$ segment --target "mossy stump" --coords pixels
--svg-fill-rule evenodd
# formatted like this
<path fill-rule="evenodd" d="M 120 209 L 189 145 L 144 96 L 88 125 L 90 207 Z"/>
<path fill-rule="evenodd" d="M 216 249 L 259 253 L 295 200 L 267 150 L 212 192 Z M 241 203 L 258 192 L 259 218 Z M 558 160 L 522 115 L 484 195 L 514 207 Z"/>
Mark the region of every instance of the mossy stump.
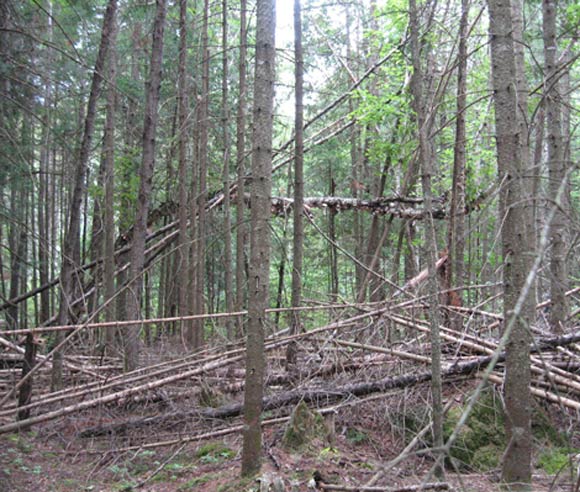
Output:
<path fill-rule="evenodd" d="M 289 422 L 286 427 L 282 441 L 283 446 L 287 449 L 296 451 L 302 448 L 316 439 L 324 440 L 327 434 L 326 426 L 322 417 L 317 413 L 310 410 L 303 400 L 294 409 Z"/>

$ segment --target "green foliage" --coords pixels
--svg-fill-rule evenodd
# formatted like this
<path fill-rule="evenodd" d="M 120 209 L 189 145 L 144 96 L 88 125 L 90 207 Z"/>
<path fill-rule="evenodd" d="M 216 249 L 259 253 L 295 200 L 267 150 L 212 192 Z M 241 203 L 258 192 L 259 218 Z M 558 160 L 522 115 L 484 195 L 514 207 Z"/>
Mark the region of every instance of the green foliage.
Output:
<path fill-rule="evenodd" d="M 567 25 L 567 29 L 574 30 L 579 29 L 580 25 L 580 6 L 577 2 L 573 2 L 566 6 L 565 11 L 565 17 Z"/>

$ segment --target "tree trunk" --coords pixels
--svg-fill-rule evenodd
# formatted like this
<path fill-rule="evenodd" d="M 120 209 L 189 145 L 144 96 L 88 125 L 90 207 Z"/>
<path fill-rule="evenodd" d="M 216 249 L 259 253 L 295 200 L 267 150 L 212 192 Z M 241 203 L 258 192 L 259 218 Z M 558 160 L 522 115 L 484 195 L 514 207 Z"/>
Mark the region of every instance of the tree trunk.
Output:
<path fill-rule="evenodd" d="M 246 477 L 257 474 L 261 468 L 261 420 L 264 372 L 265 368 L 264 339 L 268 301 L 270 252 L 270 234 L 269 230 L 272 160 L 273 105 L 275 74 L 275 2 L 271 0 L 257 0 L 257 22 L 255 68 L 255 78 L 252 147 L 251 222 L 251 251 L 247 338 L 246 347 L 246 373 L 244 399 L 244 429 L 241 474 Z"/>
<path fill-rule="evenodd" d="M 244 306 L 245 262 L 244 246 L 246 239 L 246 230 L 244 217 L 245 213 L 245 203 L 244 199 L 245 183 L 245 136 L 246 114 L 246 102 L 247 94 L 246 79 L 247 69 L 246 65 L 247 51 L 247 31 L 246 20 L 247 0 L 240 0 L 240 42 L 239 65 L 239 90 L 236 121 L 236 145 L 237 179 L 236 220 L 236 294 L 235 311 L 242 311 Z M 237 335 L 241 336 L 243 332 L 243 317 L 237 317 Z"/>
<path fill-rule="evenodd" d="M 303 130 L 304 122 L 304 106 L 303 101 L 304 87 L 304 64 L 302 42 L 302 18 L 300 0 L 294 0 L 294 32 L 295 38 L 294 42 L 295 52 L 295 145 L 294 168 L 294 197 L 293 220 L 293 251 L 291 301 L 291 305 L 294 309 L 301 305 L 302 289 L 302 276 L 304 249 L 304 227 L 303 223 L 304 207 L 304 134 Z M 295 310 L 291 312 L 290 335 L 296 334 L 302 329 L 299 311 Z M 288 367 L 296 363 L 296 344 L 292 343 L 287 346 L 286 361 Z"/>
<path fill-rule="evenodd" d="M 188 115 L 189 111 L 187 95 L 186 71 L 187 57 L 187 0 L 180 0 L 179 31 L 178 93 L 178 176 L 179 210 L 178 214 L 179 226 L 178 246 L 175 261 L 177 262 L 181 280 L 176 286 L 178 290 L 178 310 L 179 316 L 186 316 L 190 314 L 188 283 L 189 272 L 188 215 L 189 207 L 187 193 L 187 144 L 189 132 L 189 120 Z M 190 329 L 190 322 L 181 322 L 181 330 L 184 337 Z M 190 219 L 195 221 L 195 216 Z"/>
<path fill-rule="evenodd" d="M 228 97 L 229 93 L 228 74 L 228 21 L 227 17 L 228 9 L 228 0 L 222 0 L 222 107 L 223 177 L 224 201 L 224 255 L 225 269 L 224 273 L 225 289 L 225 307 L 227 312 L 234 312 L 232 256 L 231 208 L 230 189 L 230 147 Z M 234 339 L 233 321 L 229 316 L 226 320 L 226 334 L 229 341 Z"/>
<path fill-rule="evenodd" d="M 108 78 L 110 84 L 107 94 L 106 117 L 103 144 L 104 174 L 104 263 L 103 267 L 104 283 L 105 321 L 115 321 L 115 305 L 114 301 L 115 293 L 115 210 L 114 202 L 115 184 L 115 129 L 116 107 L 116 89 L 115 84 L 117 67 L 116 44 L 117 27 L 114 21 L 111 33 L 111 44 L 109 57 Z M 115 332 L 114 328 L 107 328 L 104 334 L 104 342 L 107 353 L 114 353 L 115 345 Z"/>
<path fill-rule="evenodd" d="M 466 124 L 467 92 L 467 47 L 469 4 L 468 0 L 462 0 L 459 38 L 458 59 L 457 87 L 456 127 L 454 150 L 452 194 L 449 213 L 448 252 L 449 258 L 446 270 L 445 287 L 449 289 L 455 287 L 460 287 L 464 285 L 465 220 L 465 203 L 466 181 L 465 169 L 466 161 Z M 461 329 L 462 317 L 452 312 L 449 317 L 451 327 L 457 330 Z M 453 305 L 451 294 L 456 291 L 450 291 L 446 296 L 446 305 Z M 459 301 L 461 298 L 461 291 L 458 291 Z"/>
<path fill-rule="evenodd" d="M 143 284 L 143 270 L 145 262 L 145 242 L 147 231 L 147 221 L 151 197 L 153 173 L 155 161 L 155 142 L 160 92 L 163 49 L 163 37 L 166 15 L 166 0 L 156 0 L 156 12 L 153 27 L 153 36 L 148 86 L 146 93 L 145 110 L 142 145 L 143 150 L 142 161 L 139 176 L 140 182 L 131 249 L 129 255 L 130 260 L 129 279 L 130 293 L 127 297 L 127 319 L 139 320 L 141 313 L 141 303 Z M 125 332 L 124 360 L 125 370 L 130 371 L 138 367 L 140 346 L 139 335 L 141 326 L 137 324 L 127 328 Z"/>
<path fill-rule="evenodd" d="M 516 67 L 513 34 L 512 13 L 510 3 L 503 0 L 488 0 L 490 23 L 492 75 L 495 110 L 495 126 L 499 179 L 502 186 L 500 197 L 500 216 L 503 221 L 502 242 L 504 269 L 504 313 L 505 327 L 511 326 L 511 333 L 507 333 L 508 338 L 506 356 L 505 394 L 506 430 L 508 445 L 504 455 L 502 471 L 502 481 L 514 490 L 528 490 L 531 479 L 531 420 L 530 365 L 528 321 L 529 309 L 523 310 L 514 321 L 514 310 L 519 296 L 523 289 L 530 262 L 526 228 L 528 211 L 532 209 L 525 202 L 524 162 L 522 152 L 520 128 L 518 123 L 516 93 Z"/>
<path fill-rule="evenodd" d="M 206 268 L 206 223 L 207 181 L 208 159 L 209 111 L 209 67 L 210 61 L 208 32 L 209 0 L 204 0 L 202 34 L 202 63 L 201 90 L 198 113 L 199 149 L 198 175 L 197 212 L 196 243 L 195 266 L 196 282 L 194 291 L 196 299 L 194 314 L 203 314 L 205 310 L 204 292 Z M 193 347 L 200 348 L 204 342 L 204 320 L 194 320 Z"/>
<path fill-rule="evenodd" d="M 562 117 L 560 85 L 557 58 L 557 4 L 555 0 L 543 0 L 543 24 L 544 46 L 544 99 L 545 103 L 548 153 L 549 184 L 548 189 L 550 199 L 555 199 L 558 195 L 558 191 L 563 182 L 567 179 L 566 174 L 562 133 Z M 566 207 L 563 203 L 558 205 L 551 226 L 550 296 L 551 300 L 550 320 L 551 328 L 555 334 L 563 334 L 568 311 L 565 293 L 567 289 L 566 246 L 566 230 L 568 222 L 566 215 Z"/>
<path fill-rule="evenodd" d="M 102 81 L 102 76 L 110 43 L 110 37 L 116 14 L 117 6 L 117 0 L 109 0 L 104 17 L 100 44 L 94 69 L 84 125 L 84 130 L 80 150 L 78 163 L 75 171 L 73 191 L 69 208 L 68 228 L 65 233 L 60 278 L 60 300 L 58 318 L 58 325 L 70 325 L 71 319 L 70 304 L 75 297 L 76 286 L 77 281 L 75 271 L 80 262 L 80 234 L 81 206 L 85 192 L 86 176 L 90 155 L 96 115 L 96 107 Z M 62 353 L 59 349 L 53 356 L 52 387 L 56 390 L 62 386 Z M 56 339 L 57 346 L 64 340 L 65 332 L 58 332 Z"/>
<path fill-rule="evenodd" d="M 443 444 L 443 414 L 441 368 L 441 357 L 440 322 L 436 262 L 437 251 L 436 234 L 432 213 L 432 198 L 431 180 L 433 172 L 433 159 L 432 146 L 429 138 L 430 130 L 434 116 L 432 109 L 429 113 L 425 93 L 425 83 L 421 60 L 421 49 L 419 39 L 420 25 L 417 5 L 415 0 L 409 0 L 411 36 L 410 40 L 413 65 L 413 72 L 411 82 L 412 105 L 416 115 L 419 144 L 419 167 L 421 171 L 425 213 L 426 213 L 424 228 L 424 246 L 427 259 L 428 278 L 427 289 L 429 300 L 429 315 L 431 338 L 431 368 L 433 377 L 431 381 L 433 433 L 433 443 L 434 449 L 441 449 Z M 437 459 L 436 475 L 441 476 L 443 472 L 442 461 Z"/>

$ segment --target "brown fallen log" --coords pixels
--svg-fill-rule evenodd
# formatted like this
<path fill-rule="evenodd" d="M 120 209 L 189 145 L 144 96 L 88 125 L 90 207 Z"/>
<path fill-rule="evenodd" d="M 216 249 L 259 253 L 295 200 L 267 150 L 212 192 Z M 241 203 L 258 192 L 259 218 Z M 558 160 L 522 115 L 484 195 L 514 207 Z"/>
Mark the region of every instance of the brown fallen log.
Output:
<path fill-rule="evenodd" d="M 409 387 L 429 381 L 432 376 L 430 371 L 425 371 L 420 373 L 389 377 L 380 380 L 348 384 L 338 387 L 287 391 L 265 398 L 263 402 L 263 411 L 281 408 L 290 405 L 294 405 L 301 401 L 315 405 L 325 405 L 354 396 L 359 397 L 374 393 Z M 128 431 L 152 425 L 171 424 L 194 418 L 219 419 L 225 419 L 239 416 L 243 411 L 243 403 L 234 403 L 215 408 L 199 408 L 182 412 L 174 412 L 112 424 L 87 428 L 78 435 L 82 437 L 93 437 L 111 434 L 121 434 Z M 467 362 L 459 362 L 452 365 L 442 371 L 442 377 L 474 373 L 493 360 L 491 355 L 474 359 Z M 501 353 L 498 362 L 502 362 L 506 356 Z"/>

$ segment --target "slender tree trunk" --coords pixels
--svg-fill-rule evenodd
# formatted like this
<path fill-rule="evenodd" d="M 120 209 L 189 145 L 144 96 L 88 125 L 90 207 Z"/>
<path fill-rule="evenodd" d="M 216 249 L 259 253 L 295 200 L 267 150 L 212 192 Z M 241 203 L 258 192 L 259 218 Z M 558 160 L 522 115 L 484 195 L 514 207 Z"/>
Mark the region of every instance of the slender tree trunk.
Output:
<path fill-rule="evenodd" d="M 225 289 L 225 299 L 226 311 L 230 312 L 234 312 L 234 304 L 232 258 L 231 205 L 230 192 L 230 146 L 229 125 L 230 121 L 228 105 L 229 90 L 228 77 L 228 45 L 227 41 L 228 37 L 228 0 L 222 0 L 222 121 L 223 143 L 223 178 L 224 200 L 224 253 L 225 269 L 224 273 Z M 229 316 L 226 320 L 226 332 L 228 340 L 234 340 L 233 320 Z"/>
<path fill-rule="evenodd" d="M 110 45 L 110 36 L 116 14 L 117 6 L 117 0 L 109 0 L 104 17 L 100 44 L 94 69 L 84 125 L 84 129 L 77 166 L 75 172 L 73 192 L 69 209 L 68 227 L 65 234 L 60 277 L 60 300 L 58 318 L 58 325 L 69 325 L 71 320 L 70 304 L 75 297 L 76 268 L 80 263 L 80 232 L 81 206 L 85 190 L 86 175 L 90 156 L 96 113 L 96 106 L 100 91 L 107 53 Z M 54 390 L 62 387 L 62 351 L 56 351 L 53 357 L 52 386 Z M 65 332 L 58 332 L 55 343 L 59 344 L 64 340 Z"/>
<path fill-rule="evenodd" d="M 300 0 L 294 0 L 295 70 L 295 146 L 294 169 L 294 197 L 293 220 L 293 253 L 292 276 L 292 291 L 291 306 L 295 308 L 300 307 L 302 300 L 302 277 L 304 249 L 304 226 L 303 222 L 304 208 L 304 134 L 303 130 L 304 122 L 303 86 L 304 82 L 304 64 L 302 42 L 302 18 Z M 299 311 L 295 310 L 291 313 L 290 334 L 296 334 L 302 329 Z M 288 367 L 296 363 L 296 345 L 292 343 L 287 347 L 286 360 Z"/>
<path fill-rule="evenodd" d="M 202 32 L 202 64 L 201 91 L 198 115 L 199 145 L 199 192 L 197 196 L 197 214 L 198 218 L 196 232 L 196 283 L 195 287 L 196 307 L 195 314 L 203 314 L 205 310 L 204 292 L 206 268 L 206 221 L 208 150 L 209 120 L 209 67 L 210 62 L 208 29 L 209 7 L 209 0 L 204 0 Z M 204 320 L 195 320 L 194 325 L 194 331 L 193 348 L 200 348 L 204 342 Z"/>
<path fill-rule="evenodd" d="M 244 428 L 241 472 L 243 476 L 253 476 L 261 470 L 261 420 L 264 372 L 265 368 L 264 337 L 268 302 L 270 251 L 270 236 L 269 229 L 271 194 L 273 107 L 275 72 L 275 2 L 271 0 L 257 0 L 257 22 L 255 68 L 255 79 L 252 147 L 251 222 L 251 251 L 247 338 L 246 347 L 246 372 L 244 402 Z"/>
<path fill-rule="evenodd" d="M 42 137 L 39 162 L 40 174 L 39 178 L 38 221 L 39 239 L 38 244 L 39 278 L 40 285 L 46 285 L 49 281 L 50 248 L 51 244 L 49 230 L 49 194 L 48 196 L 51 132 L 51 113 L 53 101 L 52 82 L 47 81 L 44 85 L 42 127 Z M 50 317 L 50 293 L 47 288 L 40 293 L 40 307 L 39 324 L 44 324 Z M 53 39 L 52 18 L 48 16 L 47 36 L 49 41 Z M 53 3 L 49 2 L 49 13 Z M 49 51 L 46 56 L 51 56 Z"/>
<path fill-rule="evenodd" d="M 115 321 L 115 305 L 114 301 L 115 291 L 115 208 L 114 204 L 115 182 L 115 142 L 116 92 L 115 84 L 117 67 L 116 44 L 117 27 L 115 22 L 112 29 L 108 73 L 109 85 L 107 95 L 106 117 L 103 142 L 104 178 L 104 261 L 103 269 L 104 283 L 105 321 Z M 116 334 L 114 328 L 107 328 L 104 335 L 105 350 L 109 353 L 114 353 Z"/>
<path fill-rule="evenodd" d="M 247 91 L 246 82 L 247 35 L 246 16 L 247 0 L 240 0 L 240 42 L 239 65 L 239 90 L 236 121 L 236 145 L 237 179 L 236 220 L 236 296 L 235 311 L 241 311 L 244 307 L 245 261 L 244 246 L 246 238 L 244 193 L 245 189 L 245 136 Z M 243 332 L 243 318 L 237 317 L 237 335 L 241 336 Z"/>
<path fill-rule="evenodd" d="M 544 144 L 545 124 L 545 115 L 544 104 L 542 104 L 536 116 L 535 129 L 535 137 L 533 158 L 532 167 L 532 190 L 531 195 L 534 199 L 532 212 L 534 228 L 535 232 L 533 238 L 535 244 L 537 245 L 540 239 L 540 236 L 537 231 L 541 231 L 543 222 L 541 217 L 539 203 L 540 197 L 542 168 Z M 537 290 L 542 292 L 541 284 L 538 280 Z M 536 302 L 538 297 L 536 294 L 535 298 Z"/>
<path fill-rule="evenodd" d="M 148 88 L 146 94 L 144 127 L 143 128 L 143 153 L 140 171 L 140 183 L 131 248 L 129 255 L 130 259 L 129 279 L 130 293 L 127 297 L 127 318 L 135 320 L 140 319 L 143 282 L 143 270 L 145 262 L 145 241 L 147 230 L 147 221 L 151 197 L 153 173 L 155 161 L 155 142 L 160 92 L 163 49 L 163 38 L 166 15 L 166 0 L 156 0 L 156 12 L 153 27 L 153 37 Z M 139 339 L 140 325 L 136 324 L 126 329 L 125 334 L 125 370 L 130 371 L 138 367 L 139 359 L 140 343 Z"/>
<path fill-rule="evenodd" d="M 528 96 L 529 90 L 526 75 L 526 64 L 525 60 L 526 42 L 524 38 L 524 0 L 511 0 L 512 4 L 514 49 L 515 59 L 515 71 L 517 94 L 517 114 L 522 152 L 522 165 L 525 170 L 524 174 L 526 191 L 533 201 L 538 198 L 532 194 L 534 184 L 529 142 L 529 129 L 530 125 L 528 113 Z M 526 242 L 529 246 L 529 255 L 535 255 L 536 241 L 536 231 L 533 214 L 529 213 L 525 215 L 529 222 L 526 224 L 527 236 Z M 534 282 L 530 302 L 537 298 L 536 292 L 537 282 Z M 533 210 L 533 202 L 526 205 Z M 529 313 L 534 314 L 536 309 L 532 309 Z M 531 316 L 531 320 L 535 321 L 535 316 Z"/>
<path fill-rule="evenodd" d="M 454 151 L 452 194 L 449 215 L 448 246 L 449 259 L 447 263 L 445 287 L 450 288 L 464 285 L 465 223 L 465 202 L 466 180 L 465 170 L 466 162 L 466 122 L 467 94 L 467 49 L 469 0 L 462 0 L 462 7 L 460 23 L 458 58 L 457 87 L 456 127 Z M 451 326 L 456 329 L 461 329 L 461 316 L 451 313 L 449 319 Z M 451 292 L 447 294 L 446 305 L 453 305 Z"/>
<path fill-rule="evenodd" d="M 417 4 L 415 0 L 410 0 L 409 6 L 410 18 L 409 22 L 411 34 L 410 40 L 413 65 L 413 73 L 411 81 L 411 92 L 413 99 L 413 108 L 416 114 L 419 144 L 419 167 L 421 171 L 424 206 L 426 213 L 424 228 L 425 232 L 424 244 L 427 260 L 427 266 L 429 273 L 428 283 L 429 307 L 429 316 L 431 336 L 431 365 L 432 375 L 431 388 L 432 396 L 433 444 L 435 449 L 441 449 L 443 444 L 443 418 L 441 364 L 441 345 L 439 329 L 440 322 L 438 296 L 437 274 L 435 265 L 437 260 L 437 250 L 436 233 L 432 213 L 432 197 L 431 180 L 433 172 L 433 156 L 429 136 L 433 114 L 429 114 L 425 94 L 424 76 L 421 64 L 421 51 L 419 39 L 420 27 Z M 442 475 L 443 471 L 440 463 L 436 470 L 437 475 Z"/>
<path fill-rule="evenodd" d="M 520 130 L 517 113 L 516 90 L 516 70 L 511 5 L 503 0 L 488 0 L 490 23 L 492 75 L 495 110 L 495 126 L 499 177 L 502 188 L 500 198 L 500 217 L 503 222 L 502 243 L 504 266 L 504 317 L 506 326 L 512 326 L 507 345 L 505 385 L 504 390 L 505 395 L 506 429 L 508 444 L 503 460 L 502 481 L 513 490 L 528 490 L 531 479 L 531 418 L 530 373 L 528 319 L 527 307 L 514 321 L 514 310 L 519 296 L 523 289 L 530 262 L 526 228 L 527 220 L 526 213 L 531 209 L 524 200 L 526 192 Z"/>
<path fill-rule="evenodd" d="M 560 85 L 557 58 L 558 51 L 557 40 L 557 4 L 555 0 L 543 0 L 544 62 L 544 92 L 546 115 L 548 151 L 549 184 L 548 189 L 550 198 L 554 199 L 558 194 L 559 188 L 566 178 L 566 174 L 562 133 L 562 118 Z M 551 227 L 550 294 L 551 300 L 550 323 L 553 331 L 558 335 L 563 333 L 568 311 L 565 293 L 567 289 L 566 246 L 566 236 L 567 220 L 564 206 L 558 206 Z"/>
<path fill-rule="evenodd" d="M 186 81 L 187 47 L 187 0 L 180 0 L 179 33 L 178 90 L 178 174 L 179 210 L 178 214 L 179 226 L 178 246 L 175 261 L 179 262 L 178 270 L 182 273 L 181 280 L 177 286 L 178 292 L 178 310 L 179 316 L 187 316 L 190 312 L 187 277 L 189 276 L 189 259 L 188 228 L 187 223 L 189 207 L 187 193 L 188 186 L 187 179 L 187 142 L 189 133 L 187 87 Z M 182 336 L 186 335 L 189 330 L 189 322 L 181 323 Z"/>
<path fill-rule="evenodd" d="M 124 158 L 132 164 L 135 159 L 136 148 L 138 144 L 139 126 L 137 120 L 137 103 L 134 98 L 129 98 L 127 103 L 124 138 Z M 127 302 L 128 290 L 126 286 L 128 275 L 127 269 L 117 275 L 116 283 L 117 287 L 116 304 L 116 317 L 120 320 L 127 320 Z M 142 27 L 140 22 L 136 22 L 133 27 L 131 45 L 131 79 L 137 83 L 140 79 L 140 74 L 138 61 L 141 48 Z M 136 166 L 131 165 L 124 174 L 118 184 L 121 194 L 120 207 L 124 210 L 129 210 L 133 211 L 135 207 L 131 200 L 127 200 L 123 195 L 130 195 L 127 184 L 131 182 L 131 177 L 138 172 Z M 120 216 L 119 229 L 123 231 L 128 229 L 134 220 L 134 212 Z M 117 258 L 117 266 L 125 265 L 128 260 L 128 253 L 122 253 Z"/>

